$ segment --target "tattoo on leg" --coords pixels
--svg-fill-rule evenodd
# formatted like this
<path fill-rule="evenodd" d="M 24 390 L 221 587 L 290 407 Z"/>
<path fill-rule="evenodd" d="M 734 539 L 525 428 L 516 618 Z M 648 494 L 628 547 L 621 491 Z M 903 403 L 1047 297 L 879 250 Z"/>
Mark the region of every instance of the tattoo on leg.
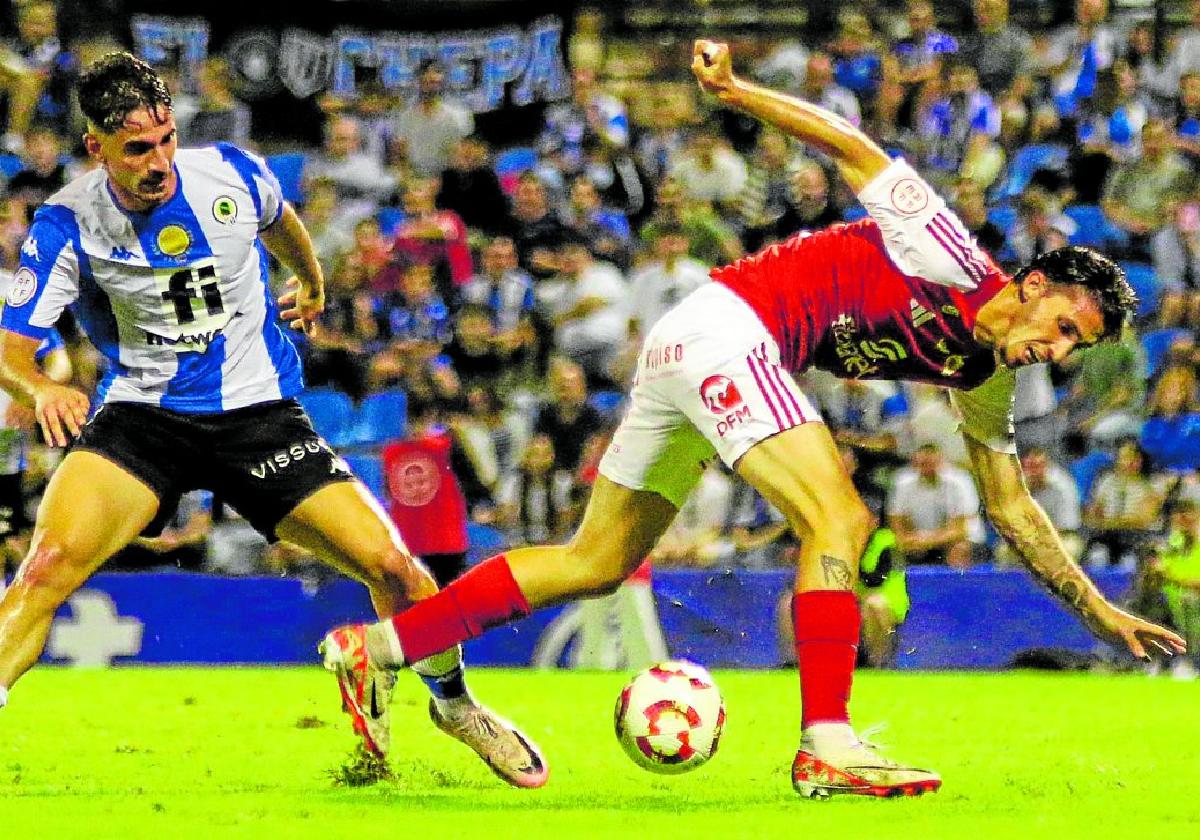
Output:
<path fill-rule="evenodd" d="M 852 576 L 848 562 L 829 555 L 821 555 L 821 564 L 826 584 L 830 584 L 842 589 L 850 589 Z"/>

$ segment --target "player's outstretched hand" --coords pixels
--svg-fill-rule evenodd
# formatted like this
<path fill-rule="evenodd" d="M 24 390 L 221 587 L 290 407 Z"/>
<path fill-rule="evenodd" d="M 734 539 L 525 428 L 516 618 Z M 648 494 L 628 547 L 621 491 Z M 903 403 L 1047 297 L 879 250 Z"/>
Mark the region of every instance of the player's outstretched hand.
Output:
<path fill-rule="evenodd" d="M 691 70 L 697 78 L 702 91 L 719 96 L 733 88 L 734 84 L 731 54 L 728 44 L 701 39 L 694 42 Z"/>
<path fill-rule="evenodd" d="M 38 390 L 35 397 L 34 412 L 35 417 L 42 430 L 45 439 L 51 446 L 66 447 L 71 439 L 78 437 L 87 421 L 90 404 L 88 396 L 79 390 L 62 385 L 52 384 Z"/>
<path fill-rule="evenodd" d="M 316 329 L 316 321 L 324 309 L 324 297 L 322 292 L 302 284 L 298 278 L 292 277 L 287 282 L 288 290 L 277 299 L 281 309 L 280 316 L 292 329 L 303 332 L 311 337 Z"/>
<path fill-rule="evenodd" d="M 1098 635 L 1114 645 L 1124 646 L 1138 659 L 1145 660 L 1149 658 L 1148 652 L 1161 653 L 1169 656 L 1186 652 L 1186 643 L 1182 637 L 1172 631 L 1139 618 L 1112 606 L 1103 615 L 1097 616 L 1093 626 Z"/>

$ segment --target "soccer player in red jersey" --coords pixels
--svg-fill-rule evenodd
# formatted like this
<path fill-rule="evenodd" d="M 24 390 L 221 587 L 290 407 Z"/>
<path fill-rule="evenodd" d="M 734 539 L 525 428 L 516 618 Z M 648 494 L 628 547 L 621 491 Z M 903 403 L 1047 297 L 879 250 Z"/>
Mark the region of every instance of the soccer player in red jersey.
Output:
<path fill-rule="evenodd" d="M 1074 350 L 1118 335 L 1137 301 L 1118 266 L 1095 251 L 1068 247 L 1043 255 L 1010 279 L 977 246 L 956 216 L 906 162 L 892 159 L 850 123 L 809 103 L 759 87 L 734 75 L 727 46 L 698 40 L 691 66 L 703 90 L 827 154 L 854 190 L 870 218 L 795 237 L 722 269 L 657 323 L 646 338 L 626 416 L 606 453 L 580 529 L 566 545 L 520 548 L 486 561 L 438 594 L 383 623 L 338 628 L 322 642 L 326 665 L 351 687 L 364 661 L 397 668 L 545 606 L 614 590 L 651 550 L 700 476 L 704 463 L 716 453 L 785 514 L 801 542 L 793 608 L 803 707 L 801 744 L 792 767 L 793 786 L 803 795 L 916 795 L 941 786 L 937 773 L 895 763 L 855 737 L 847 711 L 861 618 L 854 591 L 859 558 L 869 536 L 871 516 L 851 484 L 830 433 L 788 372 L 815 366 L 848 378 L 885 378 L 937 383 L 952 390 L 969 456 L 990 518 L 1037 579 L 1069 606 L 1097 636 L 1145 658 L 1149 649 L 1168 654 L 1185 650 L 1180 636 L 1126 613 L 1107 601 L 1065 551 L 1053 526 L 1026 489 L 1012 434 L 1011 405 L 1016 368 L 1061 359 Z"/>

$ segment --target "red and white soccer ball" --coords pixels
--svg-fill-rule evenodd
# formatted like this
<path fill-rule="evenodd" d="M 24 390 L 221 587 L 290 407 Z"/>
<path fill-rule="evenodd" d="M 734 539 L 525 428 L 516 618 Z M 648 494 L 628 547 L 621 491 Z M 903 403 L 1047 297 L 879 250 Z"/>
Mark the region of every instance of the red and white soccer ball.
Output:
<path fill-rule="evenodd" d="M 659 774 L 678 774 L 690 771 L 705 763 L 716 753 L 725 721 L 724 704 L 719 690 L 707 670 L 691 662 L 679 660 L 665 662 L 642 670 L 622 690 L 615 708 L 615 727 L 618 740 L 629 757 L 642 768 Z"/>

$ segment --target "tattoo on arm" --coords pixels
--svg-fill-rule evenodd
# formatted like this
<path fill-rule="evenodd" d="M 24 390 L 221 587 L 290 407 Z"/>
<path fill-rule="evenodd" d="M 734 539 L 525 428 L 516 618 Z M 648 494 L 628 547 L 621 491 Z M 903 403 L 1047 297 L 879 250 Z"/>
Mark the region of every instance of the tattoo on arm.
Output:
<path fill-rule="evenodd" d="M 1042 510 L 1033 503 L 1023 507 L 1002 526 L 1003 535 L 1012 542 L 1032 574 L 1042 585 L 1086 620 L 1092 616 L 1096 607 L 1106 601 L 1083 571 L 1070 557 L 1064 549 L 1055 529 Z"/>
<path fill-rule="evenodd" d="M 821 555 L 821 562 L 825 583 L 840 589 L 851 589 L 853 577 L 849 564 L 841 559 L 828 555 Z"/>

